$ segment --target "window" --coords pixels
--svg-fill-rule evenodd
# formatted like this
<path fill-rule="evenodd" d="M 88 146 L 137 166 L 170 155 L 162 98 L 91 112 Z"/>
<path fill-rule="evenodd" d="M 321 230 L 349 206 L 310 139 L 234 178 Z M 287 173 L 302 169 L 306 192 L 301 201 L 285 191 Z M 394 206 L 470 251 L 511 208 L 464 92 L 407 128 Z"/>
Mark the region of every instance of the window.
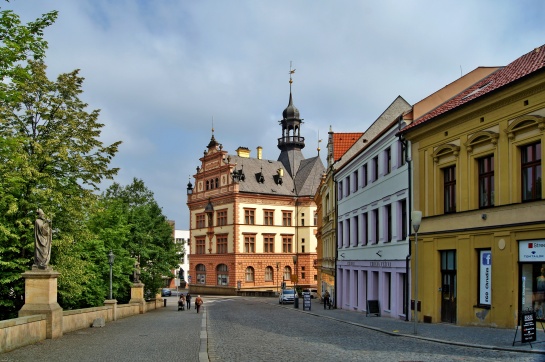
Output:
<path fill-rule="evenodd" d="M 253 209 L 244 209 L 245 215 L 245 224 L 249 224 L 251 225 L 255 224 L 255 210 Z"/>
<path fill-rule="evenodd" d="M 386 233 L 384 242 L 390 242 L 392 239 L 392 213 L 391 204 L 389 204 L 385 206 L 385 210 L 386 222 L 387 223 L 386 228 Z"/>
<path fill-rule="evenodd" d="M 363 236 L 362 245 L 367 245 L 368 241 L 369 234 L 368 233 L 368 215 L 369 214 L 365 213 L 363 214 L 362 215 L 362 220 Z"/>
<path fill-rule="evenodd" d="M 306 275 L 305 272 L 302 272 L 301 274 L 301 278 L 302 280 L 306 279 Z"/>
<path fill-rule="evenodd" d="M 379 242 L 379 213 L 378 209 L 376 209 L 372 211 L 374 220 L 374 242 L 377 243 Z"/>
<path fill-rule="evenodd" d="M 245 235 L 244 238 L 244 252 L 247 253 L 255 253 L 255 235 Z"/>
<path fill-rule="evenodd" d="M 359 186 L 359 182 L 358 171 L 354 171 L 352 176 L 353 188 L 353 192 L 355 192 L 357 191 Z"/>
<path fill-rule="evenodd" d="M 251 267 L 247 267 L 245 273 L 245 281 L 248 282 L 253 282 L 254 280 L 254 269 Z"/>
<path fill-rule="evenodd" d="M 223 286 L 227 286 L 229 281 L 228 273 L 228 269 L 227 265 L 223 264 L 219 264 L 216 269 L 217 271 L 217 285 Z"/>
<path fill-rule="evenodd" d="M 522 201 L 540 200 L 542 196 L 541 191 L 542 186 L 541 167 L 541 143 L 537 143 L 528 145 L 521 148 L 521 155 L 522 157 L 521 162 L 522 184 Z"/>
<path fill-rule="evenodd" d="M 292 280 L 291 279 L 291 268 L 288 266 L 287 265 L 284 269 L 283 276 L 283 280 L 286 281 Z"/>
<path fill-rule="evenodd" d="M 392 171 L 391 148 L 387 148 L 385 151 L 385 174 L 389 174 Z"/>
<path fill-rule="evenodd" d="M 318 217 L 318 213 L 316 210 L 314 213 L 313 222 L 313 226 L 317 226 Z"/>
<path fill-rule="evenodd" d="M 443 169 L 444 183 L 444 213 L 452 213 L 456 212 L 456 191 L 455 193 L 456 185 L 456 176 L 455 172 L 456 170 L 456 166 L 451 166 Z"/>
<path fill-rule="evenodd" d="M 352 220 L 348 219 L 343 223 L 345 223 L 346 231 L 344 234 L 346 239 L 343 242 L 346 248 L 347 247 L 351 245 L 351 221 Z"/>
<path fill-rule="evenodd" d="M 272 282 L 274 274 L 273 269 L 271 266 L 267 266 L 265 269 L 264 280 L 267 282 Z"/>
<path fill-rule="evenodd" d="M 290 211 L 284 211 L 282 212 L 283 216 L 283 226 L 292 226 L 292 212 Z"/>
<path fill-rule="evenodd" d="M 201 238 L 196 238 L 196 254 L 205 254 L 205 238 L 203 237 Z"/>
<path fill-rule="evenodd" d="M 353 246 L 357 246 L 358 245 L 359 237 L 359 231 L 358 216 L 354 216 L 352 219 L 352 226 L 353 230 L 352 231 L 353 235 L 351 239 L 352 240 L 352 244 Z"/>
<path fill-rule="evenodd" d="M 216 253 L 220 254 L 224 254 L 227 253 L 227 235 L 218 235 L 217 238 L 217 248 Z"/>
<path fill-rule="evenodd" d="M 478 160 L 479 184 L 479 208 L 484 208 L 494 206 L 494 156 L 487 156 Z"/>
<path fill-rule="evenodd" d="M 274 221 L 274 211 L 272 210 L 264 210 L 264 225 L 273 225 Z"/>
<path fill-rule="evenodd" d="M 384 275 L 384 301 L 386 305 L 386 310 L 391 310 L 391 288 L 392 284 L 391 277 L 391 273 L 389 272 L 385 272 Z"/>
<path fill-rule="evenodd" d="M 264 240 L 264 247 L 263 249 L 265 253 L 273 253 L 274 251 L 274 235 L 265 235 L 263 236 Z"/>
<path fill-rule="evenodd" d="M 217 214 L 217 225 L 219 226 L 223 226 L 227 225 L 227 210 L 218 210 L 216 216 Z"/>
<path fill-rule="evenodd" d="M 400 167 L 404 165 L 405 165 L 406 162 L 405 151 L 403 143 L 400 141 L 398 141 L 398 156 L 399 160 L 398 164 Z"/>
<path fill-rule="evenodd" d="M 401 215 L 401 240 L 406 240 L 408 233 L 407 211 L 407 202 L 405 199 L 400 201 Z"/>
<path fill-rule="evenodd" d="M 205 284 L 206 282 L 206 268 L 204 264 L 199 264 L 196 266 L 197 284 Z"/>
<path fill-rule="evenodd" d="M 373 173 L 372 178 L 373 176 L 373 182 L 377 180 L 379 176 L 379 167 L 378 156 L 377 156 L 372 159 Z"/>
<path fill-rule="evenodd" d="M 292 253 L 292 236 L 287 235 L 283 235 L 285 236 L 282 236 L 282 252 L 285 253 Z"/>
<path fill-rule="evenodd" d="M 338 182 L 338 186 L 337 199 L 340 200 L 343 198 L 343 183 L 344 182 L 340 181 Z"/>
<path fill-rule="evenodd" d="M 205 214 L 203 213 L 196 215 L 197 228 L 204 228 L 205 226 Z"/>
<path fill-rule="evenodd" d="M 344 195 L 348 196 L 349 194 L 350 196 L 351 188 L 350 190 L 351 186 L 350 181 L 350 176 L 347 176 L 345 179 L 344 185 L 345 189 Z"/>
<path fill-rule="evenodd" d="M 362 168 L 362 187 L 366 187 L 367 186 L 368 178 L 368 167 L 366 163 Z"/>

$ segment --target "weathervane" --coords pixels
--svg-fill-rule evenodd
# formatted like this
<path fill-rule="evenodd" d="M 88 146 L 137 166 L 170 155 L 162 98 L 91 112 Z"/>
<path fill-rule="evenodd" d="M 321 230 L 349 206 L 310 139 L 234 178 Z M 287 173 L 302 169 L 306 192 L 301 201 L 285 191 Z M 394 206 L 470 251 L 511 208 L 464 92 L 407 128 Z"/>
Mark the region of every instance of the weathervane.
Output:
<path fill-rule="evenodd" d="M 291 86 L 293 82 L 292 78 L 292 74 L 294 74 L 296 69 L 292 69 L 292 61 L 290 61 L 290 69 L 289 73 L 290 77 L 289 81 L 290 85 L 290 94 L 291 92 Z"/>

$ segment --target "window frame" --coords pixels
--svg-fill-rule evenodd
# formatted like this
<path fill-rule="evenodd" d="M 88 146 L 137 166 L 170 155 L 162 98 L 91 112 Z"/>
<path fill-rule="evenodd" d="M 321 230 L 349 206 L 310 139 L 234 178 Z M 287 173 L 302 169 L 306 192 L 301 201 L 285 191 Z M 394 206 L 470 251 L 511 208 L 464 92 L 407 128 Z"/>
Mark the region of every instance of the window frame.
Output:
<path fill-rule="evenodd" d="M 495 176 L 494 161 L 494 155 L 492 154 L 477 159 L 478 166 L 478 200 L 480 209 L 489 208 L 495 206 L 494 199 L 494 192 L 495 194 L 494 185 Z M 486 200 L 483 199 L 483 182 L 486 189 L 489 190 L 488 195 L 486 195 Z"/>
<path fill-rule="evenodd" d="M 521 157 L 520 156 L 521 168 L 521 201 L 526 202 L 540 200 L 542 199 L 542 176 L 541 147 L 542 147 L 541 142 L 536 142 L 520 147 Z M 525 171 L 527 171 L 531 169 L 531 174 L 529 177 L 531 184 L 530 196 L 525 198 L 525 194 L 528 195 L 528 190 L 526 190 L 527 182 L 525 182 Z M 524 161 L 525 156 L 529 156 L 527 150 L 531 150 L 531 160 Z"/>
<path fill-rule="evenodd" d="M 443 176 L 443 208 L 444 214 L 456 213 L 456 165 L 451 165 L 441 169 Z"/>

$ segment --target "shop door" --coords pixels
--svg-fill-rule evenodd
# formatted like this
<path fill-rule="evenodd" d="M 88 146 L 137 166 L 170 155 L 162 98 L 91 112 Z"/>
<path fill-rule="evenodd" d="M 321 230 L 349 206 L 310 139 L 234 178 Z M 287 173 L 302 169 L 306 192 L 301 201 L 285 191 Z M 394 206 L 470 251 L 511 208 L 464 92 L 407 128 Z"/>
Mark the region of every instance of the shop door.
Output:
<path fill-rule="evenodd" d="M 441 299 L 441 321 L 448 323 L 456 323 L 456 301 L 457 297 L 456 276 L 456 255 L 454 250 L 441 252 L 441 276 L 442 280 Z"/>

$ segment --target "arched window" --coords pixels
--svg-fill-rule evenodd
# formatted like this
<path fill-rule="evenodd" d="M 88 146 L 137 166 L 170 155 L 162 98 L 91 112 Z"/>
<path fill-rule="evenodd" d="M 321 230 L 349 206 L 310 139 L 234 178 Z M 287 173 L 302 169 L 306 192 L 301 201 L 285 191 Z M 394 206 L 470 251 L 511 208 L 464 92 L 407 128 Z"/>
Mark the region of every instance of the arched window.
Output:
<path fill-rule="evenodd" d="M 254 271 L 253 267 L 247 267 L 246 270 L 245 274 L 245 278 L 246 282 L 254 282 Z"/>
<path fill-rule="evenodd" d="M 273 280 L 274 275 L 273 272 L 273 268 L 271 266 L 267 266 L 265 270 L 264 280 L 268 282 L 272 282 Z"/>
<path fill-rule="evenodd" d="M 196 283 L 199 284 L 206 284 L 206 268 L 204 264 L 198 264 L 196 267 L 196 273 L 197 279 Z"/>
<path fill-rule="evenodd" d="M 288 266 L 287 265 L 284 269 L 283 279 L 284 281 L 288 281 L 291 280 L 291 268 Z"/>
<path fill-rule="evenodd" d="M 228 268 L 227 265 L 223 264 L 219 264 L 216 269 L 217 273 L 217 284 L 221 286 L 227 286 L 229 282 L 228 272 Z"/>

